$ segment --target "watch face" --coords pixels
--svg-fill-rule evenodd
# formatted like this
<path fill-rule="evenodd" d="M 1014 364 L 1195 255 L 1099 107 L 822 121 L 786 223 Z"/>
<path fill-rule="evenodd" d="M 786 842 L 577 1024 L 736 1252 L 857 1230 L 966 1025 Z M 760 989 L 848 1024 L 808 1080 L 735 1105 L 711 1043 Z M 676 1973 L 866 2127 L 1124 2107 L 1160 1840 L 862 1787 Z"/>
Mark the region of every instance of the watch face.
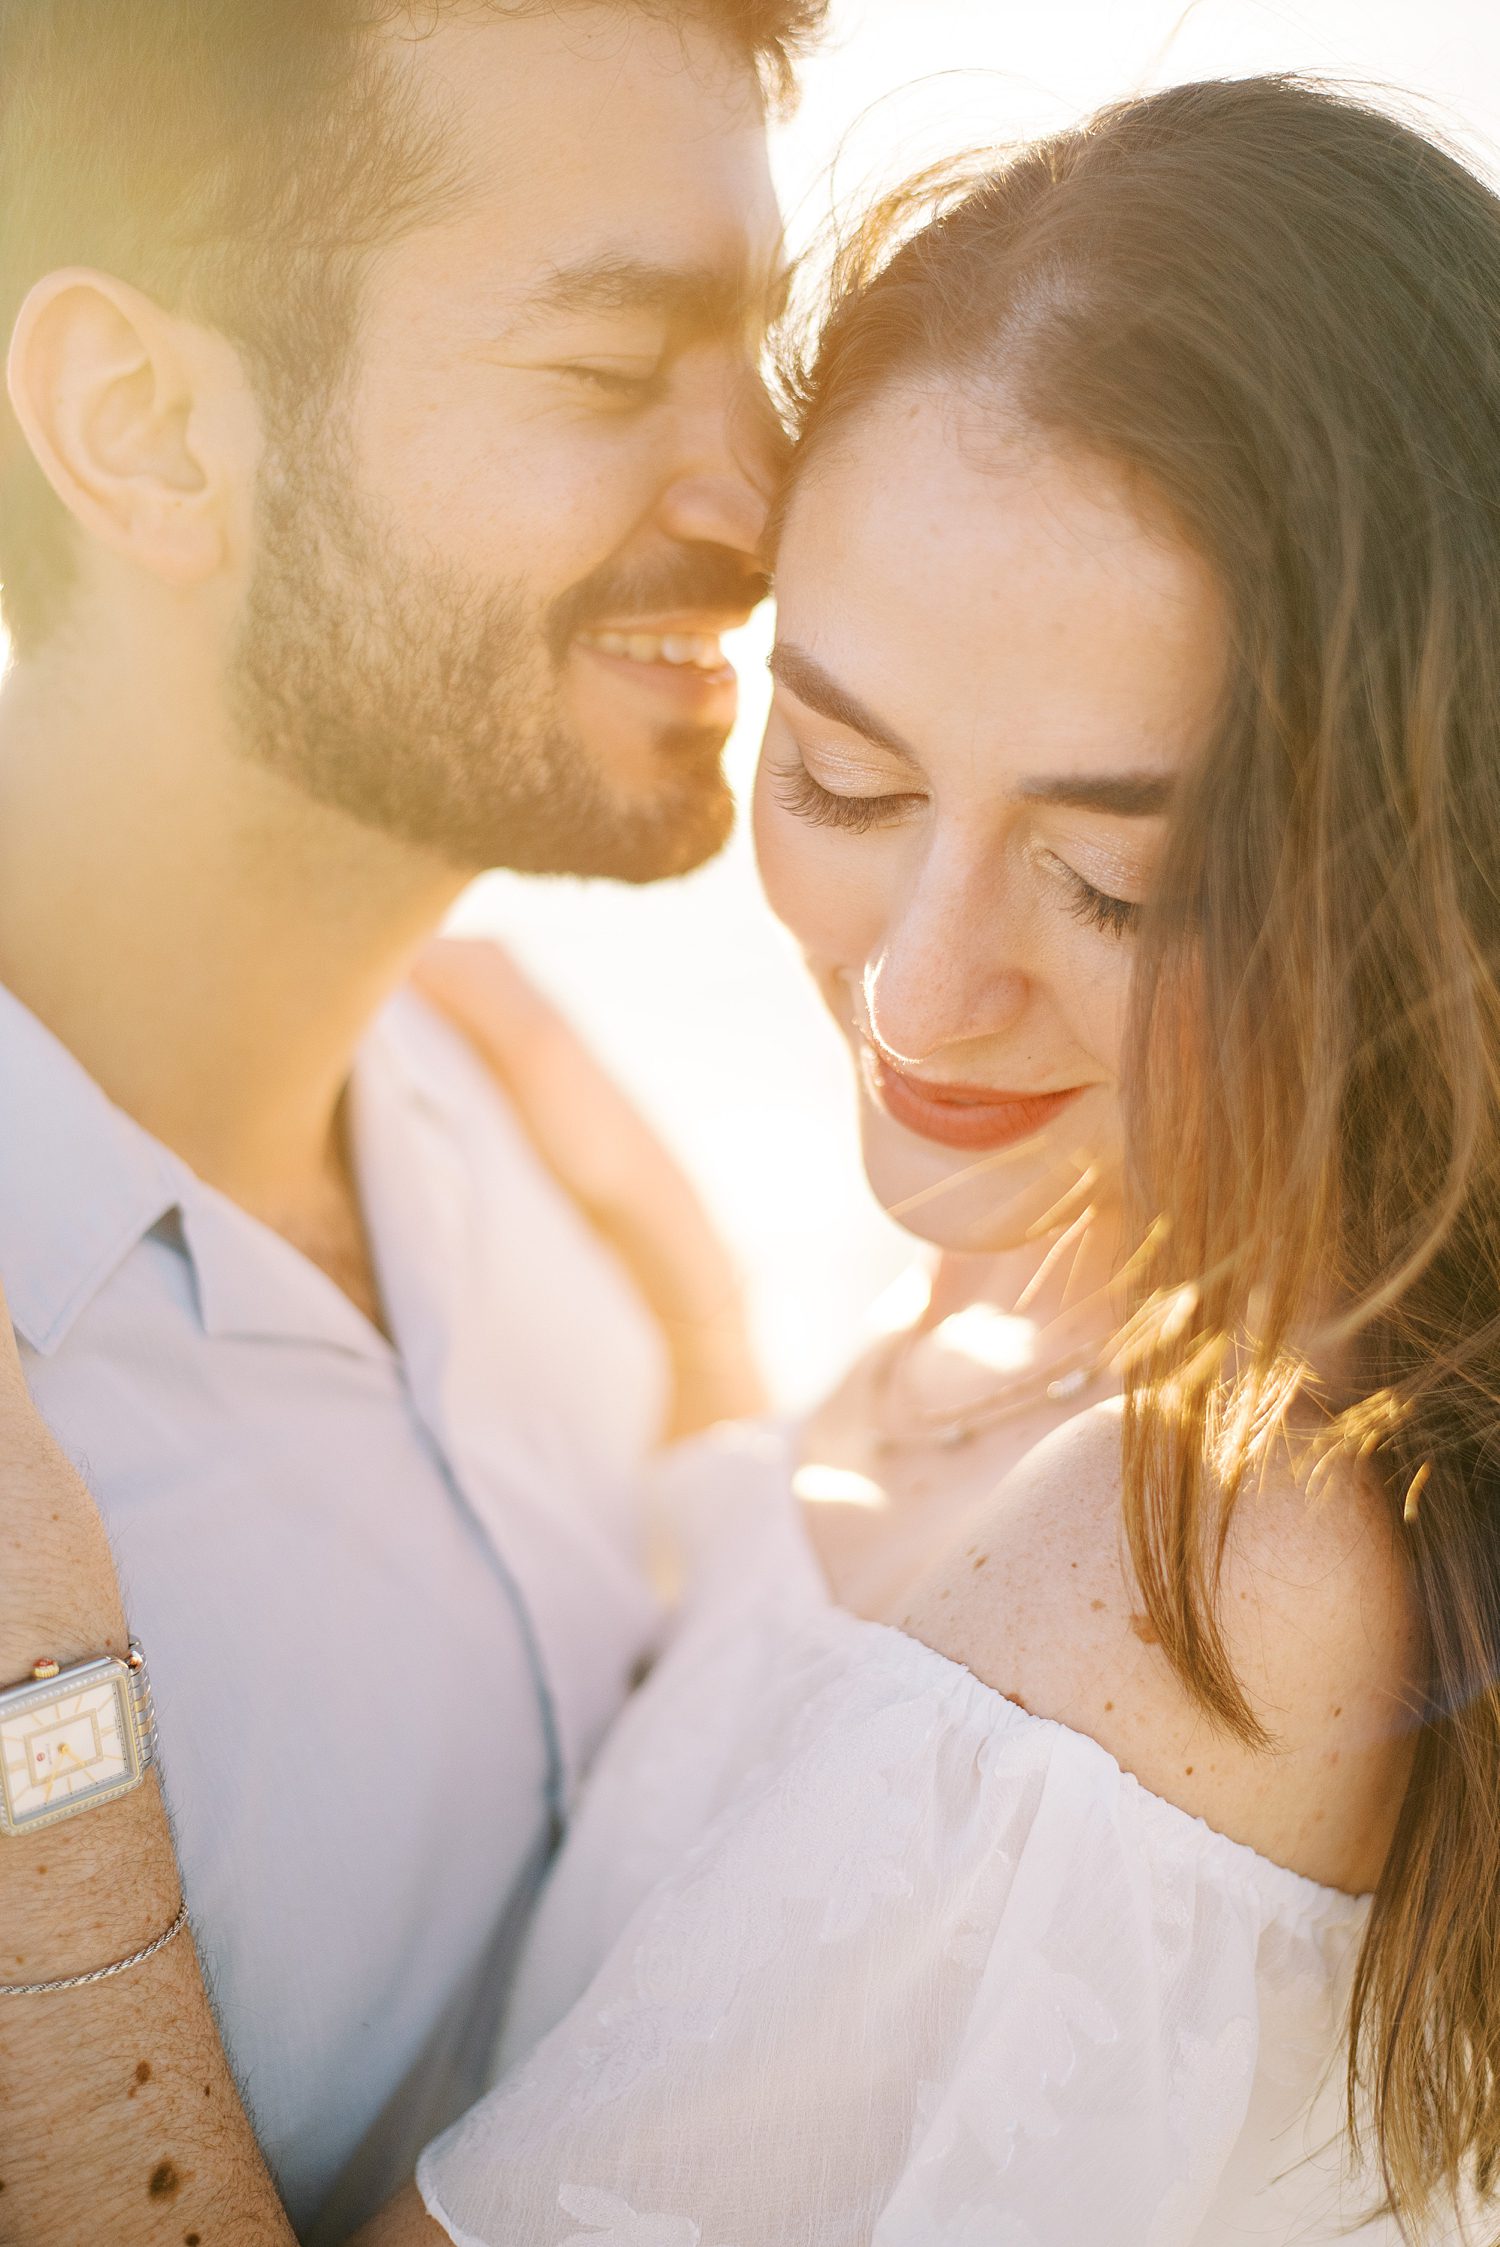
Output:
<path fill-rule="evenodd" d="M 75 1802 L 133 1784 L 137 1768 L 132 1729 L 120 1681 L 108 1676 L 97 1682 L 90 1680 L 37 1705 L 0 1713 L 0 1749 L 6 1805 L 11 1824 L 18 1829 L 58 1813 Z"/>

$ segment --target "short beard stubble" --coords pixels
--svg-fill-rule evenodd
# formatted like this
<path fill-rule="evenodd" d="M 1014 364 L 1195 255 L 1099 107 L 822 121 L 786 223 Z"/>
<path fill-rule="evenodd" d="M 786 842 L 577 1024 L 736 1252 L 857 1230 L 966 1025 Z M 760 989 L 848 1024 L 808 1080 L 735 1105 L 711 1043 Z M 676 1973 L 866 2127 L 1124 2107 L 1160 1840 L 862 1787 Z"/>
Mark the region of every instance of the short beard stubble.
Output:
<path fill-rule="evenodd" d="M 500 588 L 478 586 L 437 556 L 411 559 L 360 492 L 341 409 L 274 415 L 257 491 L 257 554 L 231 685 L 241 751 L 316 800 L 469 874 L 493 868 L 644 883 L 688 872 L 718 853 L 733 828 L 734 808 L 721 768 L 724 740 L 716 728 L 663 727 L 658 741 L 665 778 L 648 798 L 616 791 L 562 711 L 561 668 L 574 633 L 597 618 L 650 609 L 649 594 L 724 594 L 729 580 L 748 607 L 746 565 L 728 554 L 683 555 L 658 587 L 607 566 L 539 617 L 519 582 Z"/>

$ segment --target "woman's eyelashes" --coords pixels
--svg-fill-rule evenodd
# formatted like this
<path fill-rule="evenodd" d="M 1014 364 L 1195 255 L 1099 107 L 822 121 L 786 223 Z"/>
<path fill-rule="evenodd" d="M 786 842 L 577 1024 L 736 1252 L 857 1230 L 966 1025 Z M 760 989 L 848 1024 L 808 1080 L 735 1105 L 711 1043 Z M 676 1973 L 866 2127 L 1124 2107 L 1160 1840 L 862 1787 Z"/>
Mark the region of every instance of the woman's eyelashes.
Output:
<path fill-rule="evenodd" d="M 795 764 L 777 765 L 772 770 L 771 783 L 774 796 L 782 808 L 808 824 L 862 834 L 894 823 L 927 799 L 912 792 L 877 795 L 839 794 L 822 786 L 800 758 Z M 1036 853 L 1061 889 L 1066 910 L 1078 921 L 1117 939 L 1133 933 L 1140 921 L 1141 904 L 1099 889 L 1049 849 Z"/>
<path fill-rule="evenodd" d="M 777 767 L 772 776 L 773 792 L 783 808 L 810 824 L 837 828 L 861 834 L 894 821 L 924 799 L 913 793 L 882 795 L 846 795 L 832 792 L 818 783 L 801 759 L 796 764 Z"/>
<path fill-rule="evenodd" d="M 1054 861 L 1064 880 L 1069 912 L 1079 921 L 1117 938 L 1133 933 L 1139 922 L 1142 908 L 1139 903 L 1100 890 L 1059 859 Z"/>

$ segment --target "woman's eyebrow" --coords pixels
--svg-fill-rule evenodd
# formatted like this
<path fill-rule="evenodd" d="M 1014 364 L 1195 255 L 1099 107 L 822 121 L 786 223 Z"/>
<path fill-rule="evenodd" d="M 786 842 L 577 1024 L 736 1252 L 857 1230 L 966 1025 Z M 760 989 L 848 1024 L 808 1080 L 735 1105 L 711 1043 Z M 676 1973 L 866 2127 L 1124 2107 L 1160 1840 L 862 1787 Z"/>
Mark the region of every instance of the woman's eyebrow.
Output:
<path fill-rule="evenodd" d="M 1027 801 L 1128 817 L 1157 817 L 1167 809 L 1174 787 L 1170 776 L 1156 771 L 1145 770 L 1105 775 L 1084 775 L 1041 778 L 1023 783 L 1017 793 Z"/>
<path fill-rule="evenodd" d="M 1049 776 L 1022 782 L 1015 794 L 1025 801 L 1131 818 L 1157 817 L 1167 809 L 1174 788 L 1171 775 L 1150 769 L 1109 774 Z M 842 686 L 807 652 L 783 641 L 774 647 L 768 663 L 772 676 L 819 714 L 861 735 L 866 740 L 915 767 L 919 761 L 909 743 Z"/>
<path fill-rule="evenodd" d="M 767 664 L 772 676 L 812 709 L 832 721 L 860 734 L 866 740 L 915 767 L 919 763 L 914 751 L 896 731 L 881 720 L 845 688 L 839 685 L 813 657 L 792 645 L 781 641 L 774 647 Z"/>

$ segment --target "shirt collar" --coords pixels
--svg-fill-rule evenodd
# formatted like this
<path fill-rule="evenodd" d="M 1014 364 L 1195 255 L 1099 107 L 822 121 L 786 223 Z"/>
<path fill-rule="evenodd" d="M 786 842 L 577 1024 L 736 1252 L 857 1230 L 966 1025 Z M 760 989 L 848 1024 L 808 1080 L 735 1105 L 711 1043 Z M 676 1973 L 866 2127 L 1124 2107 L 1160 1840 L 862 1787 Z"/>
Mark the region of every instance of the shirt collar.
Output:
<path fill-rule="evenodd" d="M 0 987 L 0 1274 L 16 1330 L 40 1355 L 54 1352 L 82 1311 L 144 1236 L 180 1205 L 185 1166 L 113 1104 L 65 1047 L 9 992 Z"/>
<path fill-rule="evenodd" d="M 391 1348 L 335 1284 L 286 1242 L 198 1178 L 186 1164 L 115 1105 L 63 1044 L 10 993 L 0 986 L 0 1275 L 15 1328 L 36 1353 L 49 1356 L 138 1244 L 170 1215 L 179 1219 L 170 1237 L 190 1263 L 200 1323 L 210 1337 L 308 1339 L 363 1355 L 389 1358 Z M 355 1075 L 372 1079 L 364 1099 L 399 1104 L 407 1088 L 382 1051 L 373 1069 L 364 1055 Z"/>
<path fill-rule="evenodd" d="M 308 1341 L 387 1363 L 394 1354 L 392 1345 L 329 1277 L 288 1241 L 188 1172 L 182 1198 L 183 1238 L 193 1266 L 201 1321 L 209 1336 L 274 1341 Z M 389 1007 L 368 1032 L 355 1060 L 350 1087 L 352 1164 L 370 1251 L 380 1282 L 386 1279 L 381 1251 L 389 1197 L 411 1198 L 420 1187 L 422 1149 L 411 1144 L 412 1111 L 423 1106 L 384 1029 Z M 387 1165 L 372 1164 L 369 1145 L 372 1119 L 378 1119 L 398 1152 Z"/>

